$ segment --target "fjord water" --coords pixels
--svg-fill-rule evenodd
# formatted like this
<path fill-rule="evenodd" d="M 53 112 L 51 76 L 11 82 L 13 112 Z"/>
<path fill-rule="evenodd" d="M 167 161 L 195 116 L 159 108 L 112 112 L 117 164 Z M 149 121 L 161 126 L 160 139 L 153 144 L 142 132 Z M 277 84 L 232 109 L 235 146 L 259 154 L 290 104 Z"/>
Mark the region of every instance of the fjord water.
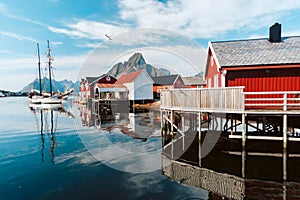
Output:
<path fill-rule="evenodd" d="M 101 145 L 93 146 L 94 143 L 101 143 L 102 134 L 108 134 L 112 142 L 131 152 L 133 146 L 139 146 L 139 151 L 147 152 L 157 152 L 156 147 L 160 147 L 161 142 L 160 138 L 149 138 L 146 142 L 121 133 L 119 129 L 103 130 L 99 132 L 95 127 L 83 126 L 77 122 L 82 122 L 82 115 L 77 107 L 70 102 L 63 104 L 66 110 L 49 110 L 29 109 L 27 98 L 10 97 L 0 99 L 0 199 L 4 200 L 27 199 L 124 199 L 207 199 L 208 192 L 198 188 L 185 186 L 171 180 L 163 175 L 161 169 L 139 173 L 132 173 L 129 166 L 124 172 L 106 163 L 114 163 L 125 166 L 129 157 L 120 157 L 114 158 L 113 154 L 109 155 L 107 145 L 102 149 Z M 160 154 L 152 153 L 152 159 L 160 161 Z M 100 160 L 93 154 L 96 148 L 97 153 L 103 155 Z M 133 156 L 130 161 L 131 166 L 135 161 Z M 142 114 L 136 117 L 143 118 Z M 143 123 L 141 119 L 136 121 Z"/>

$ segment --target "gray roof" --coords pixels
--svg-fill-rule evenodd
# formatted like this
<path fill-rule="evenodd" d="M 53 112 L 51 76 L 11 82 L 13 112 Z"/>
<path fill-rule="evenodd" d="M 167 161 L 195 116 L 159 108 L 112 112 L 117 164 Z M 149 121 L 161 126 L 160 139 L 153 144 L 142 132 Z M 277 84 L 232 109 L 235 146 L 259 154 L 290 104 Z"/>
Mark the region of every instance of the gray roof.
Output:
<path fill-rule="evenodd" d="M 97 77 L 86 77 L 86 79 L 91 86 L 92 83 L 93 85 L 95 81 L 97 81 L 102 78 L 108 75 L 112 77 L 114 77 L 109 74 L 103 74 Z"/>
<path fill-rule="evenodd" d="M 283 37 L 281 42 L 275 43 L 271 43 L 267 38 L 263 39 L 259 39 L 239 40 L 235 41 L 213 42 L 211 43 L 214 51 L 221 67 L 225 67 L 255 65 L 269 65 L 292 64 L 300 64 L 300 36 L 293 37 Z"/>
<path fill-rule="evenodd" d="M 159 85 L 172 85 L 174 84 L 176 80 L 179 75 L 166 75 L 168 76 L 164 76 L 152 77 L 152 78 L 154 82 L 154 84 Z"/>
<path fill-rule="evenodd" d="M 206 83 L 202 76 L 192 76 L 188 77 L 182 77 L 182 79 L 184 83 L 184 85 L 202 85 Z"/>
<path fill-rule="evenodd" d="M 86 80 L 89 82 L 87 83 L 91 83 L 101 77 L 101 76 L 97 77 L 86 77 Z"/>

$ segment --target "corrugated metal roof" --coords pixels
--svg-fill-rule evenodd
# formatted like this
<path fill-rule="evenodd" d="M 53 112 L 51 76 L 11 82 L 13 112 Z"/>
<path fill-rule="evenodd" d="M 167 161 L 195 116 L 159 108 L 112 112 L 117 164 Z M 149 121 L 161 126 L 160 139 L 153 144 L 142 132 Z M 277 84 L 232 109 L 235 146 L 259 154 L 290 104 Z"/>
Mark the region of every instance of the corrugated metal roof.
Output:
<path fill-rule="evenodd" d="M 184 83 L 184 85 L 202 85 L 206 83 L 202 76 L 192 76 L 188 77 L 182 77 L 182 79 Z"/>
<path fill-rule="evenodd" d="M 152 78 L 154 82 L 154 84 L 159 85 L 172 85 L 174 84 L 176 80 L 179 75 L 166 75 L 168 76 L 164 76 L 152 77 Z"/>
<path fill-rule="evenodd" d="M 256 65 L 267 65 L 290 64 L 300 64 L 300 36 L 296 36 L 294 37 L 283 37 L 282 42 L 272 43 L 266 38 L 264 39 L 257 39 L 241 40 L 233 41 L 215 42 L 211 42 L 214 51 L 221 67 L 243 66 Z"/>
<path fill-rule="evenodd" d="M 120 78 L 114 83 L 116 84 L 120 84 L 133 82 L 136 78 L 143 70 L 137 70 L 139 71 L 131 72 L 126 74 L 122 74 Z"/>

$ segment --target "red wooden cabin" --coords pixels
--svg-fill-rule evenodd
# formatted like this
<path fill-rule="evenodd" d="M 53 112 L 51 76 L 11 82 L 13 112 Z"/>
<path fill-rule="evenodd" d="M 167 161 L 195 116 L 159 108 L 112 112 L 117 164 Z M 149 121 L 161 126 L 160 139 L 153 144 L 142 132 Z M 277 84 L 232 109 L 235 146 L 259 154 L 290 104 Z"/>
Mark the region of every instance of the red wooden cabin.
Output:
<path fill-rule="evenodd" d="M 205 76 L 207 83 L 207 87 L 222 87 L 243 86 L 245 87 L 244 92 L 261 92 L 294 91 L 300 91 L 300 36 L 290 37 L 281 37 L 281 24 L 275 23 L 270 29 L 270 33 L 269 38 L 257 39 L 240 40 L 216 42 L 209 42 L 208 55 Z M 263 97 L 266 98 L 277 98 L 276 94 L 268 94 Z M 258 98 L 256 95 L 249 98 Z"/>

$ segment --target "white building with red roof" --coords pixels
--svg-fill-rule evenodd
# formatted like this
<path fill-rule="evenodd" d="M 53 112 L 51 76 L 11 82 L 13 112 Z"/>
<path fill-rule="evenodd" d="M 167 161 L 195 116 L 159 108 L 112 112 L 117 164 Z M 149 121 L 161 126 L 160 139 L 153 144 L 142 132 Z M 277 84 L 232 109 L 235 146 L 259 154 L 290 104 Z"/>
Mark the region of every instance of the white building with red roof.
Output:
<path fill-rule="evenodd" d="M 147 72 L 144 70 L 137 70 L 139 71 L 132 72 L 125 74 L 121 75 L 121 77 L 114 83 L 117 84 L 122 84 L 127 87 L 128 91 L 128 100 L 135 100 L 133 101 L 140 100 L 153 100 L 153 84 L 154 82 Z"/>

